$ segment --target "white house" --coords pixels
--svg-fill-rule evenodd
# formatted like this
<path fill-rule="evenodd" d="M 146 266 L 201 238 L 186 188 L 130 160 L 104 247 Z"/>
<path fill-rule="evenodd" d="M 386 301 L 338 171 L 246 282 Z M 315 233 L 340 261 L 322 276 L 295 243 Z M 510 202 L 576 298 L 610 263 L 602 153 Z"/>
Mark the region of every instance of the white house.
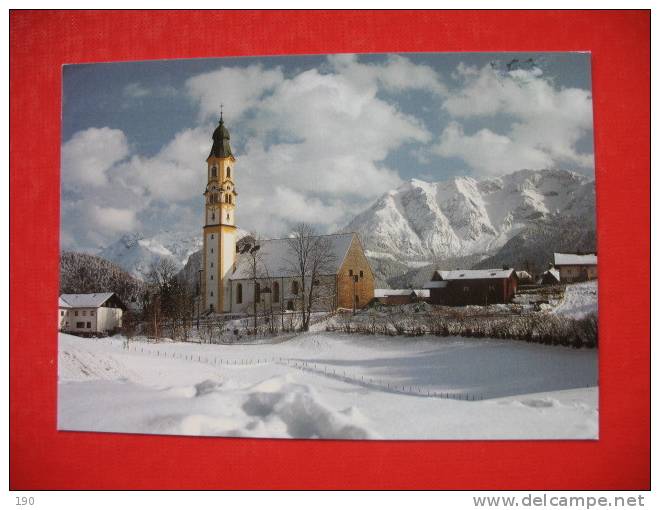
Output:
<path fill-rule="evenodd" d="M 59 299 L 58 314 L 59 330 L 74 333 L 86 333 L 90 334 L 107 333 L 122 328 L 122 318 L 123 312 L 126 308 L 116 294 L 112 292 L 106 293 L 80 294 L 62 294 Z"/>
<path fill-rule="evenodd" d="M 562 282 L 571 282 L 591 280 L 597 278 L 597 255 L 594 253 L 584 254 L 562 253 L 554 253 L 554 268 L 558 270 L 560 274 L 560 278 Z"/>

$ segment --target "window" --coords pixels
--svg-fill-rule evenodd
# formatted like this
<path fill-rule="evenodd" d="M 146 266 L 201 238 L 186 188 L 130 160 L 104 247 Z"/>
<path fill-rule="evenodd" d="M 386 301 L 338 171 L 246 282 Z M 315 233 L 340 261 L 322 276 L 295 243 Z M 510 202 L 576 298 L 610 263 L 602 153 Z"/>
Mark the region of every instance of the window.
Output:
<path fill-rule="evenodd" d="M 297 295 L 299 291 L 299 285 L 297 281 L 295 279 L 291 284 L 291 293 L 295 295 Z"/>
<path fill-rule="evenodd" d="M 212 249 L 214 248 L 210 248 L 210 253 L 213 253 L 214 250 Z"/>
<path fill-rule="evenodd" d="M 256 282 L 255 285 L 254 292 L 254 296 L 255 302 L 259 302 L 260 300 L 260 293 L 261 295 L 260 287 L 260 283 Z"/>
<path fill-rule="evenodd" d="M 213 280 L 214 278 L 213 274 L 210 275 L 210 280 Z"/>
<path fill-rule="evenodd" d="M 94 311 L 90 311 L 90 316 L 94 316 L 95 312 Z"/>
<path fill-rule="evenodd" d="M 83 328 L 85 327 L 85 323 L 83 322 L 76 322 L 76 328 Z"/>
<path fill-rule="evenodd" d="M 213 297 L 213 291 L 210 291 L 210 296 Z"/>
<path fill-rule="evenodd" d="M 272 293 L 273 299 L 272 299 L 274 303 L 279 303 L 279 292 L 280 292 L 279 288 L 279 284 L 278 282 L 274 282 L 273 284 Z"/>
<path fill-rule="evenodd" d="M 469 293 L 470 289 L 470 288 L 466 286 L 464 287 L 463 288 L 463 292 L 465 293 Z"/>
<path fill-rule="evenodd" d="M 86 328 L 91 328 L 91 322 L 87 322 L 86 324 Z"/>
<path fill-rule="evenodd" d="M 359 277 L 362 278 L 363 278 L 364 274 L 363 276 L 363 270 L 360 270 L 359 273 Z"/>
<path fill-rule="evenodd" d="M 287 310 L 291 311 L 294 310 L 293 300 L 289 300 L 287 303 Z"/>
<path fill-rule="evenodd" d="M 237 304 L 241 304 L 242 302 L 242 294 L 243 290 L 242 285 L 240 282 L 238 285 L 237 283 L 236 294 L 236 302 Z"/>
<path fill-rule="evenodd" d="M 61 316 L 64 316 L 64 311 L 59 312 L 61 313 Z"/>
<path fill-rule="evenodd" d="M 211 262 L 210 265 L 210 267 L 213 267 L 213 262 Z"/>
<path fill-rule="evenodd" d="M 211 170 L 211 176 L 214 178 L 218 177 L 217 176 L 217 167 L 215 166 L 213 166 Z"/>
<path fill-rule="evenodd" d="M 349 276 L 353 276 L 353 270 L 351 269 L 349 269 Z"/>
<path fill-rule="evenodd" d="M 357 306 L 359 303 L 359 296 L 357 295 L 355 295 L 355 302 Z"/>
<path fill-rule="evenodd" d="M 490 292 L 494 292 L 495 290 L 495 286 L 493 285 L 489 285 L 489 290 Z"/>
<path fill-rule="evenodd" d="M 227 178 L 231 178 L 231 168 L 229 167 L 227 167 Z"/>
<path fill-rule="evenodd" d="M 214 239 L 214 234 L 211 234 L 211 239 Z"/>
<path fill-rule="evenodd" d="M 82 311 L 82 316 L 86 316 L 87 315 L 87 311 L 85 310 Z"/>
<path fill-rule="evenodd" d="M 79 315 L 77 310 L 74 312 L 76 317 L 77 316 Z"/>

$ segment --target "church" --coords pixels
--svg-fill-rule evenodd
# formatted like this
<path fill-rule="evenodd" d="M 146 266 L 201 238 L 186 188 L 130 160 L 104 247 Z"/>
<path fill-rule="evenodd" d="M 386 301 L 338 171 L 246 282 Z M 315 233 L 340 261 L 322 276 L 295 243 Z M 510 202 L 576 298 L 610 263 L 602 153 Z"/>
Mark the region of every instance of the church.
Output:
<path fill-rule="evenodd" d="M 208 312 L 231 313 L 253 313 L 255 301 L 260 310 L 282 311 L 299 309 L 302 305 L 302 278 L 292 270 L 296 254 L 292 251 L 290 239 L 252 240 L 253 246 L 246 245 L 246 239 L 238 242 L 235 216 L 238 194 L 235 187 L 236 159 L 231 150 L 229 131 L 225 125 L 221 114 L 219 123 L 212 135 L 213 142 L 207 161 L 207 184 L 204 194 L 204 210 L 201 305 Z M 329 262 L 315 282 L 316 309 L 327 311 L 339 308 L 362 308 L 374 298 L 374 276 L 358 235 L 354 232 L 322 236 L 317 236 L 330 253 Z M 254 250 L 258 250 L 259 270 L 255 268 Z M 311 283 L 307 277 L 305 286 Z"/>

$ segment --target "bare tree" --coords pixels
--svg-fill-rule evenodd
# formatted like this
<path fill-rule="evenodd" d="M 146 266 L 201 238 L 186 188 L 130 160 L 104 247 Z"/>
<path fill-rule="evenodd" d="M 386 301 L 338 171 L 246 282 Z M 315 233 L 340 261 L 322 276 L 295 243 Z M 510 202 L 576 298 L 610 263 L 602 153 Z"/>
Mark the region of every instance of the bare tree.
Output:
<path fill-rule="evenodd" d="M 332 251 L 331 239 L 326 236 L 318 236 L 310 225 L 301 222 L 294 228 L 292 237 L 288 240 L 290 257 L 287 263 L 287 270 L 293 276 L 300 279 L 302 308 L 301 306 L 302 319 L 301 330 L 308 331 L 311 313 L 318 295 L 316 289 L 320 284 L 320 275 L 326 275 L 332 272 L 332 268 L 336 258 Z"/>

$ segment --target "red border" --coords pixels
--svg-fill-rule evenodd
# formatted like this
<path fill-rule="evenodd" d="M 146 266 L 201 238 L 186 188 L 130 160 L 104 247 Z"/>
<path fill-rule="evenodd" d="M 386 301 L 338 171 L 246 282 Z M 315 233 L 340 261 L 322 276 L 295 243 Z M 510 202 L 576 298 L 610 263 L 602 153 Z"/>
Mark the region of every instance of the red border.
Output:
<path fill-rule="evenodd" d="M 645 11 L 604 12 L 600 11 L 280 12 L 15 11 L 10 13 L 10 211 L 11 294 L 10 487 L 15 489 L 114 488 L 429 488 L 645 489 L 650 488 L 650 13 Z M 588 442 L 474 441 L 380 442 L 304 441 L 193 438 L 56 432 L 56 330 L 54 309 L 57 297 L 61 64 L 81 62 L 281 54 L 355 52 L 498 51 L 544 51 L 587 50 L 592 52 L 597 178 L 601 315 L 601 366 L 600 440 Z M 622 285 L 620 268 L 624 261 L 626 286 Z M 37 206 L 39 215 L 26 214 Z"/>

